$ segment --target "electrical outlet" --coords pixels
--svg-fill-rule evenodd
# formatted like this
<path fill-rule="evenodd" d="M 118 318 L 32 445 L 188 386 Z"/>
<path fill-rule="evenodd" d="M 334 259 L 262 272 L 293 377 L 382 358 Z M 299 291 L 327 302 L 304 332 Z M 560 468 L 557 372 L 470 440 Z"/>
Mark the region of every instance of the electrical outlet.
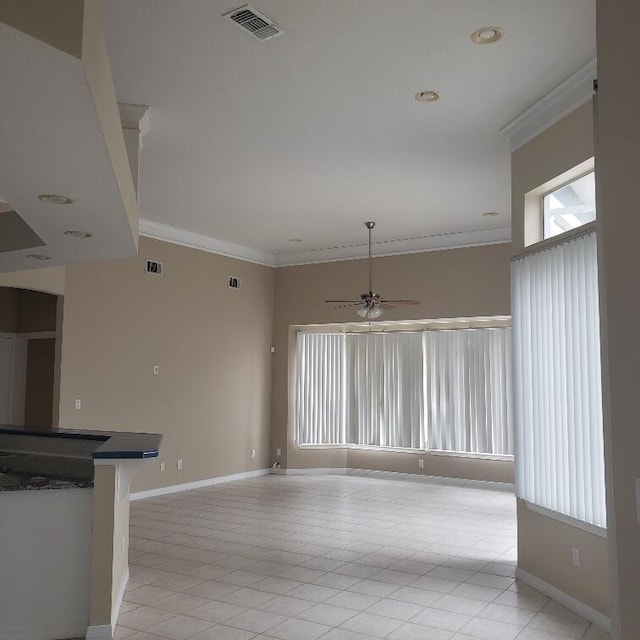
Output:
<path fill-rule="evenodd" d="M 177 470 L 182 470 L 183 466 L 183 461 L 182 459 L 178 459 L 176 463 Z"/>
<path fill-rule="evenodd" d="M 276 448 L 276 457 L 279 458 L 281 457 L 281 448 Z"/>
<path fill-rule="evenodd" d="M 81 408 L 81 399 L 75 399 L 74 404 L 74 409 L 76 410 L 80 410 Z"/>
<path fill-rule="evenodd" d="M 270 353 L 275 353 L 275 346 L 271 346 L 270 349 Z"/>
<path fill-rule="evenodd" d="M 153 368 L 153 375 L 159 375 L 160 369 L 159 365 L 154 365 Z"/>
<path fill-rule="evenodd" d="M 418 460 L 418 466 L 420 469 L 424 469 L 424 459 L 420 458 Z"/>
<path fill-rule="evenodd" d="M 577 547 L 572 547 L 572 564 L 576 567 L 580 567 L 581 565 L 580 551 Z"/>
<path fill-rule="evenodd" d="M 252 448 L 251 451 L 251 458 L 255 458 L 256 456 L 256 449 Z"/>
<path fill-rule="evenodd" d="M 161 461 L 160 464 L 160 471 L 163 472 L 164 472 L 166 468 L 166 464 L 165 461 Z"/>

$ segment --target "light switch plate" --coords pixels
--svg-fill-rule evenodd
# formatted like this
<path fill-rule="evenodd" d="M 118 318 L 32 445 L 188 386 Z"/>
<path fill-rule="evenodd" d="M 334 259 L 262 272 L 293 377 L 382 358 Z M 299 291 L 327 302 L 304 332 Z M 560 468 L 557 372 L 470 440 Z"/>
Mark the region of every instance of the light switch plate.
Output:
<path fill-rule="evenodd" d="M 81 399 L 75 399 L 74 404 L 74 409 L 76 410 L 80 410 L 81 408 Z"/>

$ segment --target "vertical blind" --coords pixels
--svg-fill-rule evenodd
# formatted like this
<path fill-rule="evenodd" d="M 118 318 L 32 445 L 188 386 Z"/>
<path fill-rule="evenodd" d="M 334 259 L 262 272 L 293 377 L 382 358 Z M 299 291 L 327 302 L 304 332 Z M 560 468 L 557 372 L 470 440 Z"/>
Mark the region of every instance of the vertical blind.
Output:
<path fill-rule="evenodd" d="M 424 335 L 426 366 L 427 407 L 429 430 L 429 445 L 432 449 L 462 452 L 513 455 L 511 380 L 511 339 L 509 327 L 480 329 L 427 331 Z"/>
<path fill-rule="evenodd" d="M 345 334 L 298 333 L 296 368 L 296 442 L 303 445 L 353 444 L 367 446 L 424 450 L 428 438 L 430 448 L 460 452 L 511 455 L 513 451 L 510 363 L 510 328 L 487 329 Z"/>
<path fill-rule="evenodd" d="M 345 334 L 324 334 L 299 332 L 297 336 L 296 389 L 297 436 L 298 442 L 308 444 L 347 444 L 346 393 L 346 363 Z"/>
<path fill-rule="evenodd" d="M 599 322 L 596 237 L 594 232 L 515 260 L 512 266 L 512 299 L 515 378 L 516 491 L 518 496 L 532 503 L 600 527 L 606 526 Z"/>
<path fill-rule="evenodd" d="M 423 369 L 421 337 L 419 333 L 387 333 L 351 335 L 347 338 L 349 358 L 351 411 L 350 416 L 354 444 L 401 448 L 424 449 L 424 414 Z"/>

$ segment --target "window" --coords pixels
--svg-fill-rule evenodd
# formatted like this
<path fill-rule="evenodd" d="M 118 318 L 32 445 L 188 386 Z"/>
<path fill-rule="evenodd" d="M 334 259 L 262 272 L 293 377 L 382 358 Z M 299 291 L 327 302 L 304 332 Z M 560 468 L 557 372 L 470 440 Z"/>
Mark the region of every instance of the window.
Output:
<path fill-rule="evenodd" d="M 297 377 L 296 382 L 297 442 L 307 444 L 344 444 L 348 442 L 346 431 L 346 336 L 342 334 L 324 334 L 299 332 L 297 338 Z"/>
<path fill-rule="evenodd" d="M 429 444 L 432 449 L 444 451 L 501 455 L 513 455 L 512 405 L 511 394 L 511 339 L 509 328 L 429 331 L 425 333 L 425 355 L 427 366 L 427 406 L 429 430 Z"/>
<path fill-rule="evenodd" d="M 598 279 L 596 237 L 593 231 L 536 252 L 514 259 L 512 271 L 513 287 L 514 376 L 516 448 L 516 494 L 531 503 L 599 527 L 606 527 L 604 460 L 598 296 Z"/>
<path fill-rule="evenodd" d="M 296 440 L 299 445 L 339 445 L 424 450 L 428 439 L 431 448 L 444 451 L 474 454 L 513 455 L 511 416 L 510 330 L 507 326 L 495 328 L 339 334 L 328 334 L 299 332 L 297 337 L 296 410 Z"/>
<path fill-rule="evenodd" d="M 543 200 L 543 228 L 544 240 L 581 226 L 595 220 L 596 216 L 595 189 L 595 175 L 592 171 L 544 195 Z"/>
<path fill-rule="evenodd" d="M 397 333 L 349 335 L 347 339 L 350 358 L 350 394 L 351 405 L 350 418 L 353 444 L 397 448 L 424 450 L 424 401 L 421 333 Z"/>

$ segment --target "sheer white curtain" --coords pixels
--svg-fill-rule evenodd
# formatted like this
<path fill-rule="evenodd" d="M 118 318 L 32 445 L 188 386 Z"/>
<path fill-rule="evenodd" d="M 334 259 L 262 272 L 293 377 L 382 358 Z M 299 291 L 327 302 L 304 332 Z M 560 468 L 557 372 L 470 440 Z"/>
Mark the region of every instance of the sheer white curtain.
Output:
<path fill-rule="evenodd" d="M 401 448 L 424 449 L 424 414 L 423 369 L 421 335 L 417 333 L 390 333 L 381 334 L 352 334 L 347 337 L 349 378 L 350 416 L 352 439 L 354 444 Z"/>
<path fill-rule="evenodd" d="M 601 527 L 606 526 L 600 351 L 596 238 L 594 232 L 513 261 L 512 268 L 512 298 L 514 341 L 516 453 L 516 487 L 518 497 L 546 508 Z"/>
<path fill-rule="evenodd" d="M 296 408 L 297 442 L 301 444 L 344 444 L 348 442 L 346 430 L 346 361 L 345 338 L 344 334 L 324 334 L 299 332 L 297 336 L 296 381 Z"/>
<path fill-rule="evenodd" d="M 505 326 L 499 328 L 425 331 L 424 336 L 426 369 L 428 444 L 431 449 L 472 453 L 513 455 L 513 441 L 511 385 L 511 330 Z"/>

